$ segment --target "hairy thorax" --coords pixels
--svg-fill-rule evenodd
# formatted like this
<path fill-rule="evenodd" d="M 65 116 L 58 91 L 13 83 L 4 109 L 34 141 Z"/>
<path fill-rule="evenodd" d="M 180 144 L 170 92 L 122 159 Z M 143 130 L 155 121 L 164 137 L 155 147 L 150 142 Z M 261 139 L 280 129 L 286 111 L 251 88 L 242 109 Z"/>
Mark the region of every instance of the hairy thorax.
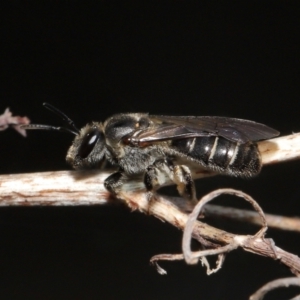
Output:
<path fill-rule="evenodd" d="M 166 154 L 162 150 L 161 148 L 156 146 L 157 145 L 152 145 L 152 146 L 141 148 L 129 146 L 122 146 L 121 148 L 115 147 L 111 149 L 110 153 L 107 158 L 113 163 L 117 163 L 127 174 L 131 174 L 144 173 L 147 167 L 154 164 L 158 160 L 166 158 Z"/>

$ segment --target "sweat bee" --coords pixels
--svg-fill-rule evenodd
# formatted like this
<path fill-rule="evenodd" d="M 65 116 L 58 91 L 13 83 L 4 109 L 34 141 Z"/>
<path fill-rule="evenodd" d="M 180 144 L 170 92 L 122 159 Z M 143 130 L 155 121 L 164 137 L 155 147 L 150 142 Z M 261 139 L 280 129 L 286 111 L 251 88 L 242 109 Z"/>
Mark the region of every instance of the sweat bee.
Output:
<path fill-rule="evenodd" d="M 196 197 L 193 176 L 193 170 L 200 169 L 211 171 L 216 173 L 240 177 L 253 177 L 261 171 L 261 160 L 256 141 L 272 138 L 279 135 L 278 131 L 262 124 L 247 120 L 233 118 L 209 116 L 170 116 L 150 115 L 146 113 L 127 113 L 114 115 L 103 122 L 93 122 L 88 124 L 79 131 L 73 121 L 63 113 L 48 103 L 44 103 L 44 106 L 60 116 L 67 122 L 71 128 L 32 124 L 23 127 L 27 129 L 36 129 L 66 131 L 75 134 L 75 138 L 67 154 L 66 159 L 75 169 L 96 168 L 105 160 L 118 167 L 118 171 L 109 176 L 105 181 L 105 186 L 110 192 L 115 193 L 121 188 L 124 181 L 138 175 L 142 176 L 147 190 L 151 192 L 156 190 L 164 183 L 163 179 L 167 176 L 175 183 L 180 194 L 186 198 L 195 201 Z"/>

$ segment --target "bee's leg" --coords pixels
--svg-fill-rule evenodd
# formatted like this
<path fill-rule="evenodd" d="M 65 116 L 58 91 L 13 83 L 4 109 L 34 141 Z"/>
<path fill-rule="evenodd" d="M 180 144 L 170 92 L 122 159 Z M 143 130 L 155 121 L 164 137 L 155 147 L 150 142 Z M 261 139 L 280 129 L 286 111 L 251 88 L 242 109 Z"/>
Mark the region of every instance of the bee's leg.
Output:
<path fill-rule="evenodd" d="M 166 179 L 166 175 L 168 176 L 166 169 L 170 170 L 169 169 L 171 166 L 171 161 L 169 167 L 169 162 L 166 160 L 157 160 L 154 164 L 147 167 L 144 177 L 144 183 L 146 188 L 148 192 L 154 192 L 165 183 Z"/>
<path fill-rule="evenodd" d="M 155 196 L 156 192 L 157 189 L 160 188 L 165 181 L 166 175 L 164 169 L 163 171 L 164 162 L 163 160 L 159 160 L 154 164 L 148 167 L 147 168 L 144 177 L 144 184 L 147 190 L 147 196 L 149 203 L 149 212 L 150 210 L 151 205 L 156 198 Z"/>
<path fill-rule="evenodd" d="M 177 186 L 177 189 L 180 195 L 186 199 L 190 200 L 191 201 L 196 204 L 198 202 L 196 197 L 196 193 L 194 181 L 190 170 L 187 166 L 183 165 L 176 165 L 170 170 L 171 172 L 170 177 Z"/>
<path fill-rule="evenodd" d="M 147 168 L 144 179 L 144 183 L 148 191 L 153 193 L 153 191 L 157 190 L 166 180 L 166 176 L 170 178 L 177 186 L 177 189 L 180 195 L 186 199 L 195 203 L 197 203 L 195 187 L 193 179 L 190 170 L 187 166 L 183 165 L 176 165 L 174 166 L 171 160 L 166 159 L 164 160 L 159 160 L 152 165 Z"/>
<path fill-rule="evenodd" d="M 153 200 L 155 191 L 159 188 L 159 184 L 158 175 L 159 170 L 154 165 L 150 165 L 146 170 L 144 177 L 144 184 L 148 193 L 147 198 L 148 196 L 148 201 L 150 202 Z"/>
<path fill-rule="evenodd" d="M 110 192 L 114 194 L 118 194 L 116 193 L 118 192 L 120 185 L 121 187 L 124 181 L 123 174 L 121 171 L 119 171 L 112 174 L 108 177 L 105 179 L 104 184 L 105 188 Z"/>

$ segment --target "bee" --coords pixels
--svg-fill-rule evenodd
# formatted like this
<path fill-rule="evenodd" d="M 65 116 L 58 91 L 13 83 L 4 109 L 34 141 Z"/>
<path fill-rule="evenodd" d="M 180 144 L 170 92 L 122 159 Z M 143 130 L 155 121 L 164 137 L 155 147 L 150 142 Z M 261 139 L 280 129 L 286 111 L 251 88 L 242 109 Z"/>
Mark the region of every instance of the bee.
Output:
<path fill-rule="evenodd" d="M 248 178 L 257 175 L 262 167 L 260 155 L 256 141 L 272 138 L 279 135 L 278 131 L 263 124 L 247 120 L 233 118 L 210 116 L 174 116 L 152 115 L 145 113 L 127 113 L 114 115 L 103 122 L 93 122 L 88 124 L 80 130 L 75 125 L 73 121 L 63 113 L 48 103 L 44 103 L 44 106 L 60 116 L 68 123 L 71 128 L 35 124 L 25 125 L 24 129 L 36 129 L 66 131 L 74 134 L 75 138 L 67 153 L 66 159 L 75 169 L 98 168 L 106 160 L 119 169 L 107 178 L 104 183 L 106 189 L 113 193 L 118 193 L 125 181 L 136 176 L 142 176 L 145 187 L 150 193 L 156 191 L 168 178 L 176 184 L 180 195 L 192 201 L 196 201 L 196 196 L 193 178 L 194 171 L 198 169 L 215 173 Z"/>

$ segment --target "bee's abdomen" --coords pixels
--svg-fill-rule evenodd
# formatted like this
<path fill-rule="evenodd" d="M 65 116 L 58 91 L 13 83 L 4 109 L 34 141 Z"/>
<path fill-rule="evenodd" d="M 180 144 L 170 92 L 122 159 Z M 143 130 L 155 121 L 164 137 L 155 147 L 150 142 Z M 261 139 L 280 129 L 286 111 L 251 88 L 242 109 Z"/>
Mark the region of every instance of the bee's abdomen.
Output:
<path fill-rule="evenodd" d="M 226 173 L 230 175 L 249 177 L 256 175 L 261 170 L 261 164 L 260 155 L 256 143 L 250 142 L 244 144 L 240 144 L 228 140 L 222 137 L 199 137 L 195 138 L 172 140 L 172 147 L 177 151 L 198 162 L 202 165 L 208 168 L 222 173 Z"/>

